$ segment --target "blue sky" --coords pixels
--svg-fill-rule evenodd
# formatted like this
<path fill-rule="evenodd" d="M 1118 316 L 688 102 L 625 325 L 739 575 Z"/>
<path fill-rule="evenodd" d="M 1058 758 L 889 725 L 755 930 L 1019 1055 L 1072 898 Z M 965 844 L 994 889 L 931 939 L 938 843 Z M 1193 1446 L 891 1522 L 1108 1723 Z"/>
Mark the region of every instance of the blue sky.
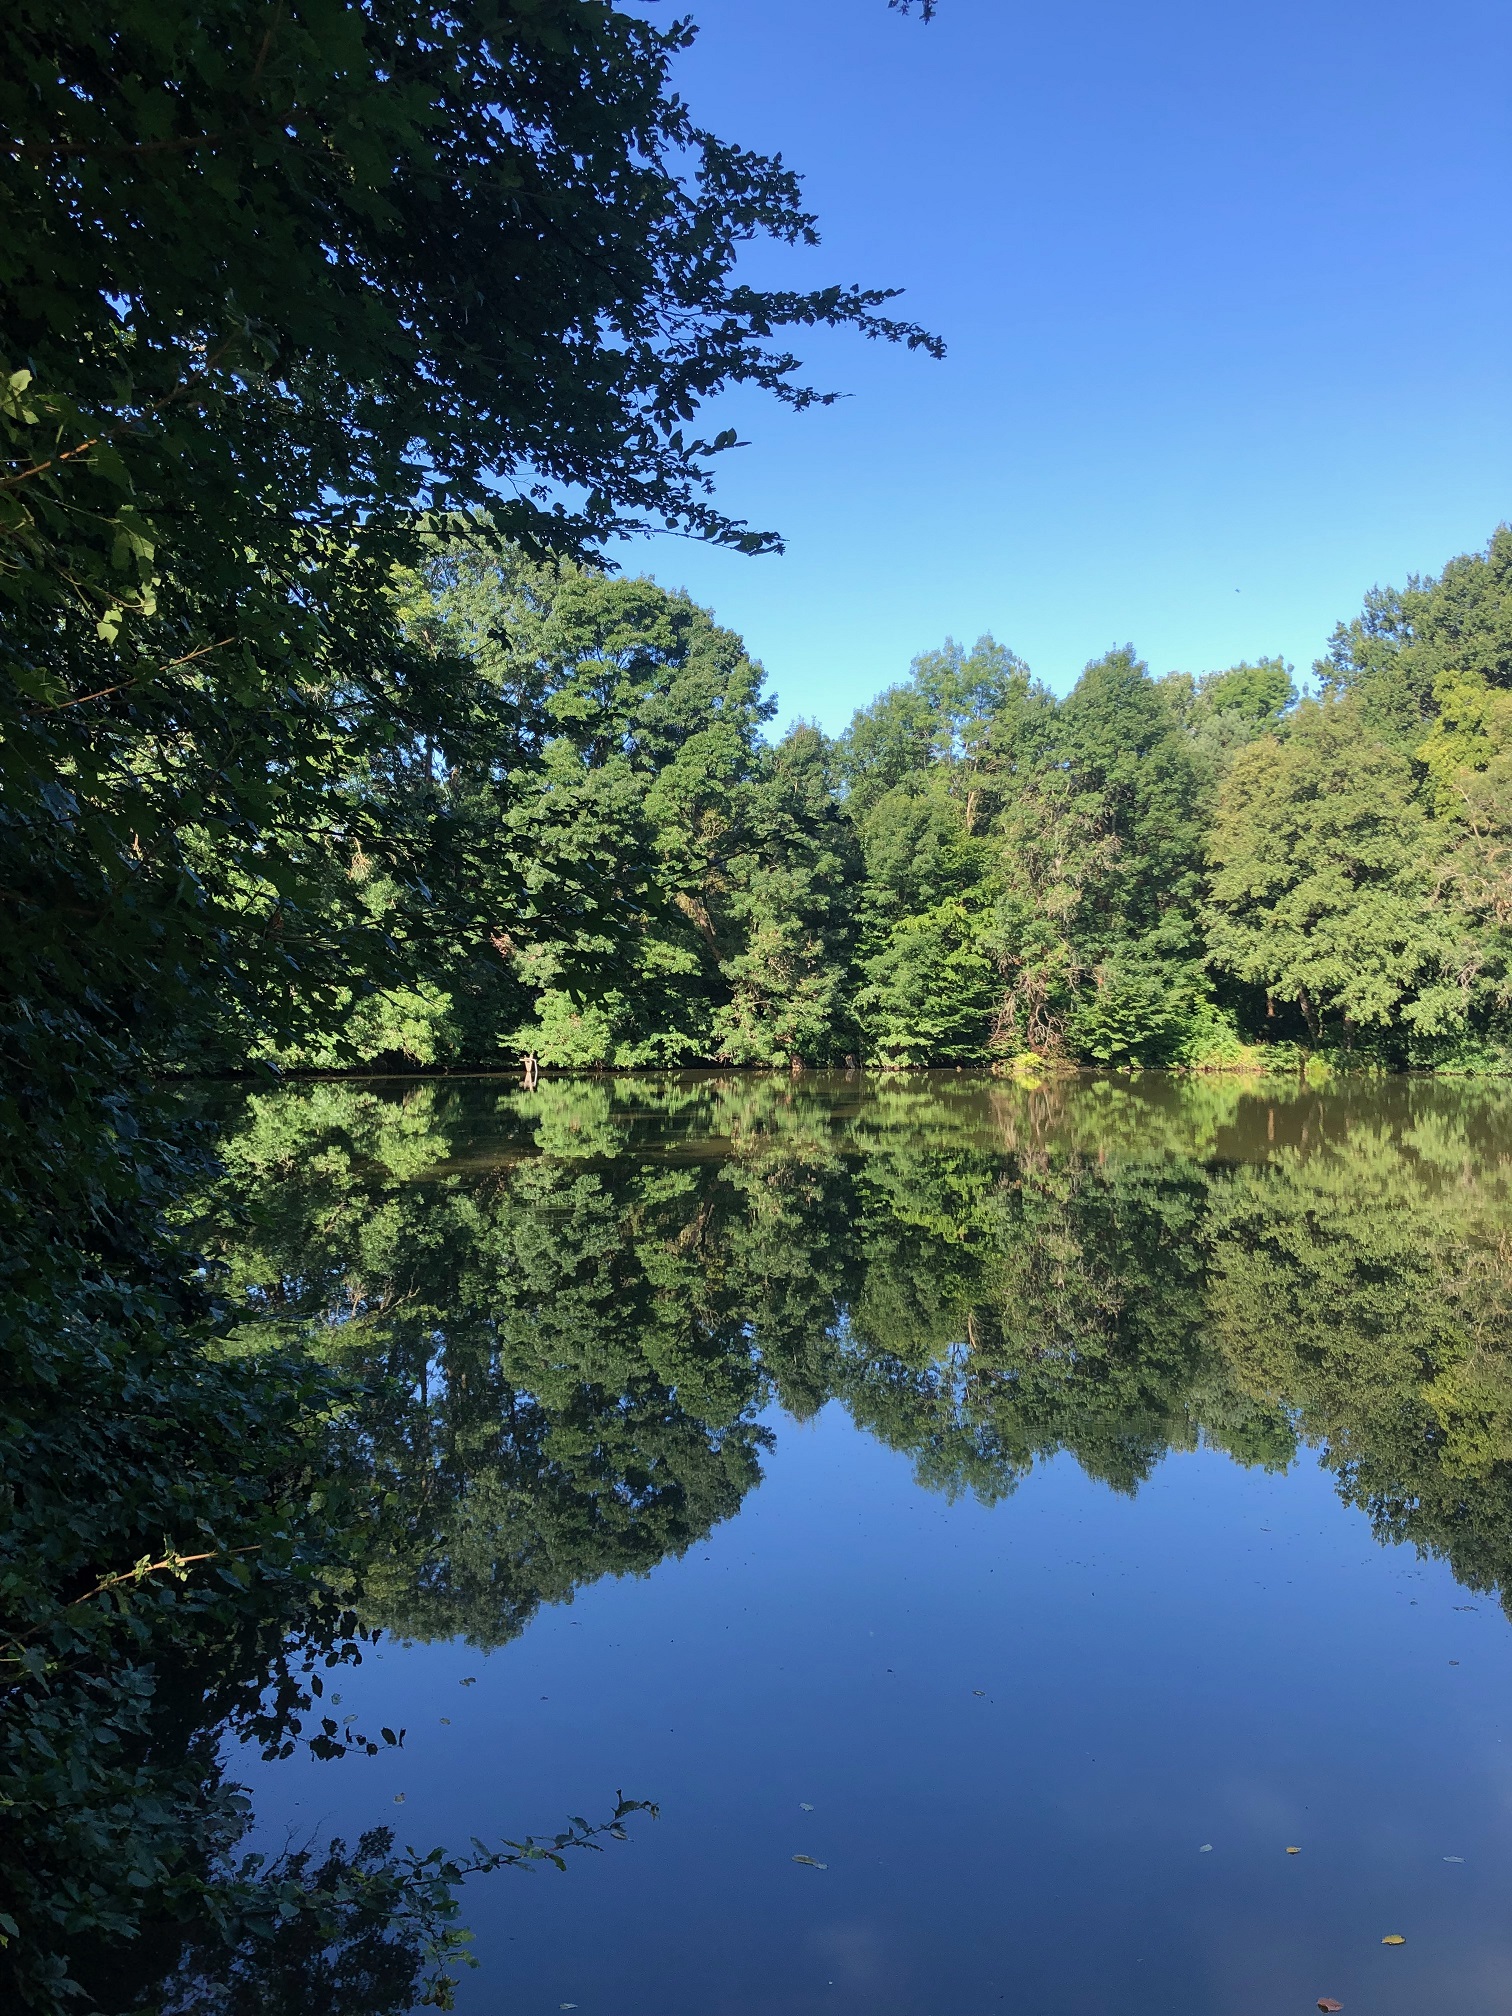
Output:
<path fill-rule="evenodd" d="M 904 286 L 900 311 L 940 331 L 951 347 L 945 362 L 827 334 L 801 344 L 817 380 L 851 395 L 834 408 L 795 417 L 757 400 L 726 403 L 750 446 L 724 460 L 720 501 L 789 542 L 784 557 L 751 561 L 668 538 L 632 546 L 619 559 L 708 603 L 766 665 L 785 720 L 801 712 L 835 729 L 926 647 L 991 630 L 1059 691 L 1109 645 L 1132 640 L 1157 674 L 1282 652 L 1303 671 L 1366 590 L 1481 545 L 1512 503 L 1512 8 L 1493 0 L 1229 0 L 945 0 L 927 28 L 873 0 L 683 0 L 703 30 L 678 79 L 702 122 L 799 168 L 825 244 L 760 272 Z"/>

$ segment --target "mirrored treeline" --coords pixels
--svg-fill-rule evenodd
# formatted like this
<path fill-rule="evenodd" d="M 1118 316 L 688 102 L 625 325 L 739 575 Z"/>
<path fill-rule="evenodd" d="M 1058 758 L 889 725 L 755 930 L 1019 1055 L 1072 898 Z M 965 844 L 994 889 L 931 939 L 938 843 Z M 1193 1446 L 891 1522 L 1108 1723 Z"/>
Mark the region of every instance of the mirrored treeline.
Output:
<path fill-rule="evenodd" d="M 327 1082 L 250 1095 L 229 1122 L 222 1192 L 203 1202 L 202 1243 L 223 1277 L 227 1350 L 290 1340 L 374 1379 L 386 1398 L 369 1423 L 375 1464 L 405 1503 L 413 1546 L 387 1560 L 363 1601 L 366 1622 L 408 1635 L 505 1642 L 537 1608 L 602 1575 L 641 1572 L 732 1515 L 761 1476 L 762 1413 L 774 1402 L 802 1419 L 836 1398 L 868 1432 L 912 1457 L 921 1484 L 994 1501 L 1058 1449 L 1117 1491 L 1135 1491 L 1167 1450 L 1209 1443 L 1244 1463 L 1284 1468 L 1302 1443 L 1321 1449 L 1343 1497 L 1365 1509 L 1379 1537 L 1429 1548 L 1475 1589 L 1503 1589 L 1512 1559 L 1512 1357 L 1507 1345 L 1512 1098 L 1495 1087 L 1394 1080 L 1321 1091 L 1282 1083 L 1069 1077 L 1037 1087 L 943 1072 L 899 1080 L 817 1073 L 789 1082 L 738 1074 L 546 1083 L 527 1093 L 484 1080 Z"/>

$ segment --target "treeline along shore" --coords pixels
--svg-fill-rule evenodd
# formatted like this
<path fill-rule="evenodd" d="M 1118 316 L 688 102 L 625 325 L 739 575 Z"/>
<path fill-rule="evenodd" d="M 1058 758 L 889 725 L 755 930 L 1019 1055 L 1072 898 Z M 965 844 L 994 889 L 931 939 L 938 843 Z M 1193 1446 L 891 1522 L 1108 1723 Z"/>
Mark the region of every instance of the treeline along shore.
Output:
<path fill-rule="evenodd" d="M 1439 576 L 1368 594 L 1361 615 L 1337 627 L 1306 698 L 1281 659 L 1155 677 L 1129 646 L 1095 659 L 1061 700 L 991 636 L 926 652 L 835 739 L 805 721 L 768 740 L 775 706 L 741 640 L 686 597 L 653 583 L 459 542 L 401 584 L 402 623 L 428 651 L 467 663 L 509 725 L 509 745 L 481 778 L 416 749 L 365 779 L 365 789 L 408 807 L 406 822 L 470 840 L 441 848 L 431 901 L 477 918 L 410 983 L 384 987 L 351 975 L 321 1041 L 251 1049 L 292 1066 L 449 1067 L 532 1060 L 551 1067 L 1092 1064 L 1254 1070 L 1323 1063 L 1501 1072 L 1512 1065 L 1512 530 L 1499 529 L 1484 553 L 1453 559 Z M 375 926 L 404 909 L 381 864 L 354 850 L 346 870 Z"/>

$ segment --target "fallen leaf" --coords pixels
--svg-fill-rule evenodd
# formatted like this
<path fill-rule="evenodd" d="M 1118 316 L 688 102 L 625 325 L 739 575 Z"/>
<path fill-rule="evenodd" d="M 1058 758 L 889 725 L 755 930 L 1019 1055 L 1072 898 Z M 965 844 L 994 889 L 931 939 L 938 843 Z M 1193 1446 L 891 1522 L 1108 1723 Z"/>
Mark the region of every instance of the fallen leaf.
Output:
<path fill-rule="evenodd" d="M 1392 1934 L 1384 1936 L 1381 1943 L 1386 1945 L 1395 1946 L 1405 1945 L 1406 1941 L 1403 1935 Z"/>
<path fill-rule="evenodd" d="M 404 1803 L 406 1796 L 403 1793 L 395 1795 L 393 1803 Z"/>
<path fill-rule="evenodd" d="M 796 1863 L 801 1864 L 823 1870 L 827 1868 L 826 1864 L 804 1854 L 794 1854 L 791 1859 Z"/>
<path fill-rule="evenodd" d="M 1326 2016 L 1336 2016 L 1336 2012 L 1341 2011 L 1343 2005 L 1336 1999 L 1325 1997 L 1320 1997 L 1317 2002 L 1317 2006 L 1320 2011 L 1326 2012 Z"/>
<path fill-rule="evenodd" d="M 799 1802 L 801 1809 L 806 1812 L 812 1812 L 814 1809 L 813 1805 L 808 1802 Z"/>
<path fill-rule="evenodd" d="M 1213 1844 L 1207 1843 L 1200 1846 L 1198 1852 L 1203 1853 L 1213 1852 Z"/>
<path fill-rule="evenodd" d="M 1292 1855 L 1300 1854 L 1301 1850 L 1299 1846 L 1287 1846 L 1285 1853 Z"/>
<path fill-rule="evenodd" d="M 1452 1666 L 1458 1666 L 1461 1662 L 1456 1659 L 1451 1659 L 1448 1663 Z"/>
<path fill-rule="evenodd" d="M 973 1695 L 979 1698 L 985 1698 L 985 1690 L 977 1689 L 973 1690 Z"/>

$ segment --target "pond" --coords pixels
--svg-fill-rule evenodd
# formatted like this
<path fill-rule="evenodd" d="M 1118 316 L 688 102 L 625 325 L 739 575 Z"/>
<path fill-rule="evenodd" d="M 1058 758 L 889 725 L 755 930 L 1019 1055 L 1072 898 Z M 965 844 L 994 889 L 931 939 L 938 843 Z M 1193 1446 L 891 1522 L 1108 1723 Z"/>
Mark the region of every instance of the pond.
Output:
<path fill-rule="evenodd" d="M 233 1348 L 288 1334 L 389 1383 L 370 1431 L 377 1464 L 426 1514 L 369 1580 L 363 1618 L 381 1634 L 339 1682 L 331 1713 L 405 1731 L 402 1746 L 330 1763 L 235 1753 L 266 1846 L 387 1826 L 421 1850 L 597 1819 L 624 1795 L 658 1804 L 564 1873 L 493 1873 L 464 1893 L 479 1968 L 460 1979 L 461 2010 L 619 2016 L 942 2016 L 999 2010 L 1275 2012 L 1504 2012 L 1512 1985 L 1512 1644 L 1502 1607 L 1512 1543 L 1512 1090 L 1420 1080 L 1307 1084 L 1083 1075 L 1035 1085 L 953 1074 L 669 1077 L 543 1083 L 529 1094 L 499 1079 L 317 1082 L 239 1098 L 225 1122 L 226 1191 L 203 1236 L 226 1273 Z"/>

